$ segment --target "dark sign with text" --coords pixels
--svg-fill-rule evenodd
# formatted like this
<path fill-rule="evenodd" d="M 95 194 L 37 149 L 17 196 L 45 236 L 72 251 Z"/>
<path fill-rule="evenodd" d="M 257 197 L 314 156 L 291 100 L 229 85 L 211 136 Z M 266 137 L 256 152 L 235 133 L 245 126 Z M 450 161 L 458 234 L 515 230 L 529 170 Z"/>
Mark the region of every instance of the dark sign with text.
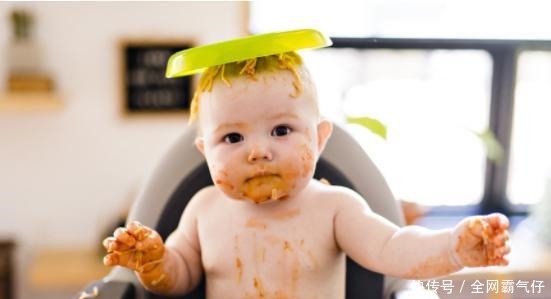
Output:
<path fill-rule="evenodd" d="M 165 77 L 166 64 L 170 55 L 176 52 L 190 47 L 190 44 L 156 44 L 148 43 L 144 44 L 128 43 L 123 46 L 123 59 L 124 101 L 123 105 L 126 112 L 180 112 L 188 111 L 191 98 L 191 76 L 169 79 Z"/>

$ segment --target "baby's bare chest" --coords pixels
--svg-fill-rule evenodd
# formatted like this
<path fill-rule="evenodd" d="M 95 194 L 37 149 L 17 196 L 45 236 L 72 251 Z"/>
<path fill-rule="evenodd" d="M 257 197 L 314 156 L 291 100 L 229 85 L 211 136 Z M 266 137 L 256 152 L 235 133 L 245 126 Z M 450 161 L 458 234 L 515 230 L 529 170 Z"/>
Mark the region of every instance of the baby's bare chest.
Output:
<path fill-rule="evenodd" d="M 333 233 L 333 222 L 330 213 L 312 211 L 302 208 L 291 208 L 263 214 L 246 213 L 228 210 L 210 214 L 208 220 L 199 218 L 198 227 L 203 266 L 209 279 L 221 280 L 238 286 L 243 285 L 252 291 L 269 288 L 274 289 L 285 286 L 287 290 L 300 287 L 303 283 L 311 285 L 311 281 L 319 281 L 324 273 L 334 273 L 334 268 L 338 267 L 339 255 Z"/>

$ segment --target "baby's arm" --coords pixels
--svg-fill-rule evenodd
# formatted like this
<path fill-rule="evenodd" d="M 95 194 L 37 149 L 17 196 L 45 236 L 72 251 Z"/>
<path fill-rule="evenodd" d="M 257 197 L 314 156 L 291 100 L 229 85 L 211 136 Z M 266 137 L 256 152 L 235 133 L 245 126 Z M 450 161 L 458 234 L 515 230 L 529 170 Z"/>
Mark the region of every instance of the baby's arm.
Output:
<path fill-rule="evenodd" d="M 133 269 L 144 287 L 153 292 L 165 294 L 182 294 L 193 290 L 198 284 L 202 275 L 202 268 L 197 235 L 194 209 L 191 202 L 184 212 L 177 229 L 169 236 L 164 244 L 157 232 L 135 221 L 130 223 L 124 228 L 120 228 L 115 231 L 114 236 L 103 241 L 108 253 L 104 259 L 104 264 L 111 266 L 118 265 Z"/>
<path fill-rule="evenodd" d="M 388 275 L 405 278 L 431 278 L 448 274 L 459 270 L 465 266 L 473 267 L 495 265 L 505 265 L 509 262 L 504 257 L 509 252 L 507 228 L 509 223 L 504 216 L 497 214 L 470 217 L 463 220 L 454 229 L 432 230 L 416 226 L 409 226 L 400 228 L 389 221 L 371 211 L 363 199 L 354 192 L 344 192 L 341 204 L 338 208 L 335 217 L 335 236 L 338 244 L 342 250 L 358 263 L 365 267 Z"/>

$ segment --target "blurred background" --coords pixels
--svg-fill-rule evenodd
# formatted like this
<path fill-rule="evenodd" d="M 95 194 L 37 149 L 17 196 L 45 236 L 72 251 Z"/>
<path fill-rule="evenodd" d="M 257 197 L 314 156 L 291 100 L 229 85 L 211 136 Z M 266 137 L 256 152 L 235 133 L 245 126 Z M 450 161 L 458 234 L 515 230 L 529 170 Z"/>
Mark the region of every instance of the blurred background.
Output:
<path fill-rule="evenodd" d="M 454 278 L 514 277 L 530 283 L 513 294 L 440 294 L 444 298 L 550 298 L 551 248 L 551 139 L 546 137 L 551 128 L 551 21 L 548 16 L 551 6 L 547 1 L 519 1 L 369 0 L 364 1 L 290 2 L 88 2 L 82 3 L 0 2 L 0 299 L 55 298 L 72 296 L 90 281 L 101 277 L 109 270 L 101 265 L 101 240 L 121 222 L 151 169 L 187 124 L 189 101 L 196 78 L 167 81 L 163 78 L 165 59 L 177 50 L 254 33 L 301 28 L 317 28 L 333 38 L 334 47 L 302 53 L 318 86 L 322 113 L 335 122 L 347 126 L 382 171 L 397 198 L 401 199 L 408 222 L 435 228 L 453 225 L 459 218 L 475 213 L 502 212 L 511 217 L 517 249 L 531 252 L 515 258 L 512 266 L 504 272 L 468 273 Z M 533 288 L 541 280 L 545 288 Z"/>

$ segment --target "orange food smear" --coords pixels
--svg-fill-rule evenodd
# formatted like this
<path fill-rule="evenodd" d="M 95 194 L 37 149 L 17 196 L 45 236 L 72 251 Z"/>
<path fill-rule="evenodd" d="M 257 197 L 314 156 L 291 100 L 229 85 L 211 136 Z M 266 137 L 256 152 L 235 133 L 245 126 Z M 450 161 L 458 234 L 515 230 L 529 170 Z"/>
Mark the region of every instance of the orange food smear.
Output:
<path fill-rule="evenodd" d="M 287 294 L 282 291 L 279 290 L 275 292 L 274 295 L 273 299 L 290 299 L 292 298 L 287 295 Z"/>
<path fill-rule="evenodd" d="M 314 164 L 313 159 L 314 161 L 314 156 L 312 150 L 305 144 L 301 146 L 301 150 L 302 170 L 302 176 L 305 177 L 309 175 L 313 168 Z"/>
<path fill-rule="evenodd" d="M 292 272 L 292 278 L 291 289 L 291 293 L 294 294 L 296 293 L 299 277 L 300 271 L 300 263 L 297 256 L 295 254 Z"/>
<path fill-rule="evenodd" d="M 255 277 L 253 279 L 253 283 L 254 287 L 257 291 L 259 298 L 265 298 L 265 290 L 263 286 L 262 282 L 259 278 Z"/>
<path fill-rule="evenodd" d="M 265 262 L 265 255 L 266 251 L 264 247 L 262 247 L 261 252 L 261 262 Z"/>
<path fill-rule="evenodd" d="M 274 189 L 276 189 L 276 195 L 279 197 L 283 197 L 286 193 L 287 188 L 284 180 L 280 176 L 276 175 L 267 175 L 253 178 L 247 181 L 242 191 L 246 197 L 252 200 L 256 203 L 260 203 L 272 199 L 274 195 Z"/>
<path fill-rule="evenodd" d="M 301 209 L 297 208 L 296 209 L 284 211 L 280 211 L 275 213 L 271 215 L 272 217 L 273 218 L 277 220 L 286 220 L 291 219 L 299 215 L 300 214 L 300 210 Z"/>
<path fill-rule="evenodd" d="M 481 232 L 482 240 L 486 254 L 487 263 L 492 264 L 499 258 L 499 254 L 496 251 L 496 247 L 493 240 L 498 234 L 503 232 L 503 229 L 497 230 L 494 231 L 490 225 L 486 222 L 481 219 L 477 218 L 468 224 L 468 229 L 472 232 L 476 230 L 476 226 L 481 226 Z"/>
<path fill-rule="evenodd" d="M 460 235 L 455 250 L 457 255 L 465 266 L 485 266 L 499 264 L 499 262 L 503 260 L 503 256 L 498 251 L 499 246 L 502 245 L 497 239 L 497 237 L 505 232 L 504 228 L 493 229 L 485 220 L 478 218 L 476 218 L 468 223 L 467 227 L 466 236 Z M 472 238 L 480 238 L 480 241 L 473 246 Z"/>
<path fill-rule="evenodd" d="M 216 185 L 218 185 L 223 188 L 229 190 L 235 190 L 235 187 L 229 181 L 222 179 L 216 179 L 215 182 Z"/>
<path fill-rule="evenodd" d="M 243 270 L 243 265 L 240 257 L 239 246 L 239 239 L 238 235 L 235 235 L 234 238 L 234 251 L 236 256 L 236 260 L 235 264 L 237 272 L 237 282 L 240 283 L 242 278 Z"/>
<path fill-rule="evenodd" d="M 288 241 L 284 241 L 283 249 L 286 251 L 293 251 L 293 250 Z"/>
<path fill-rule="evenodd" d="M 241 259 L 238 257 L 237 256 L 236 261 L 237 275 L 237 279 L 238 283 L 240 283 L 242 278 L 243 270 Z"/>
<path fill-rule="evenodd" d="M 449 263 L 448 256 L 447 254 L 442 254 L 437 256 L 431 257 L 422 262 L 414 267 L 408 272 L 406 273 L 406 277 L 411 278 L 422 278 L 434 276 L 438 276 L 444 274 L 450 273 L 455 270 L 452 264 Z"/>
<path fill-rule="evenodd" d="M 248 228 L 252 228 L 265 229 L 269 226 L 264 222 L 258 219 L 254 218 L 249 218 L 245 226 Z"/>

